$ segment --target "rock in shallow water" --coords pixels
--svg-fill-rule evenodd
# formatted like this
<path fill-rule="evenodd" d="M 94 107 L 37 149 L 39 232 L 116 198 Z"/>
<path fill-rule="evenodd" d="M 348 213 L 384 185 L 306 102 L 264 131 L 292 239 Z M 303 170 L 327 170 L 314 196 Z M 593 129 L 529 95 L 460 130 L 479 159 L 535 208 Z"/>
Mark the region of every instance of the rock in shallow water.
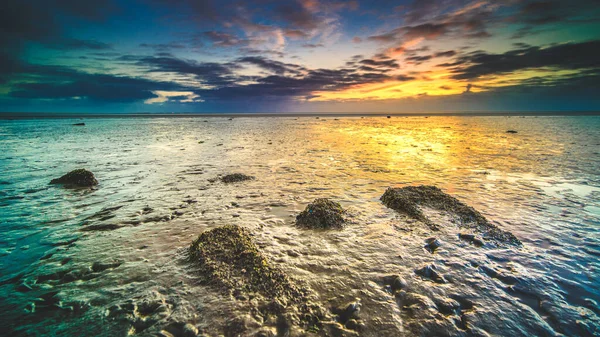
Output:
<path fill-rule="evenodd" d="M 240 182 L 244 181 L 253 180 L 256 178 L 253 176 L 251 176 L 239 173 L 235 173 L 233 174 L 229 174 L 222 177 L 221 176 L 221 181 L 226 184 Z"/>
<path fill-rule="evenodd" d="M 302 293 L 284 273 L 271 265 L 261 253 L 250 237 L 249 232 L 238 225 L 227 225 L 202 233 L 192 244 L 189 251 L 192 261 L 198 264 L 201 274 L 206 277 L 207 282 L 220 284 L 230 289 L 242 290 L 246 292 L 258 292 L 266 296 L 274 298 L 282 296 L 292 298 L 301 297 Z"/>
<path fill-rule="evenodd" d="M 433 254 L 437 249 L 438 248 L 442 245 L 441 241 L 434 237 L 431 237 L 427 239 L 426 238 L 425 243 L 426 243 L 424 247 L 431 253 Z"/>
<path fill-rule="evenodd" d="M 339 203 L 331 201 L 325 198 L 316 199 L 307 206 L 305 210 L 296 216 L 296 226 L 303 228 L 320 229 L 341 228 L 344 226 L 345 220 L 343 216 L 345 211 L 344 210 Z"/>
<path fill-rule="evenodd" d="M 428 264 L 430 265 L 425 265 L 420 268 L 416 269 L 415 272 L 418 275 L 422 276 L 422 277 L 430 279 L 437 283 L 447 283 L 447 282 L 441 274 L 437 272 L 437 267 L 433 264 Z"/>
<path fill-rule="evenodd" d="M 281 270 L 273 265 L 265 258 L 251 238 L 248 230 L 236 225 L 226 225 L 202 233 L 192 244 L 189 250 L 189 256 L 192 262 L 198 266 L 202 283 L 215 285 L 222 289 L 226 289 L 237 298 L 253 298 L 253 303 L 258 303 L 258 310 L 265 319 L 272 316 L 277 317 L 277 329 L 280 329 L 279 321 L 283 320 L 290 321 L 308 330 L 318 328 L 325 317 L 325 312 L 319 305 L 312 303 L 308 300 L 309 290 L 299 286 Z M 242 334 L 248 327 L 244 324 L 233 324 L 227 328 L 227 335 L 233 335 Z M 284 318 L 292 314 L 292 318 Z"/>
<path fill-rule="evenodd" d="M 93 173 L 85 169 L 76 169 L 66 174 L 59 178 L 51 180 L 50 184 L 60 184 L 66 187 L 91 187 L 99 184 L 93 174 Z"/>
<path fill-rule="evenodd" d="M 388 188 L 381 198 L 384 205 L 401 213 L 403 213 L 424 223 L 433 229 L 439 229 L 438 225 L 433 223 L 422 211 L 420 207 L 424 206 L 448 213 L 456 217 L 460 220 L 458 224 L 459 227 L 469 229 L 481 233 L 485 239 L 494 241 L 497 243 L 503 243 L 522 247 L 522 243 L 511 233 L 500 229 L 496 226 L 488 221 L 483 215 L 473 208 L 463 203 L 457 199 L 445 193 L 437 187 L 420 185 L 422 186 L 410 186 L 399 188 Z"/>

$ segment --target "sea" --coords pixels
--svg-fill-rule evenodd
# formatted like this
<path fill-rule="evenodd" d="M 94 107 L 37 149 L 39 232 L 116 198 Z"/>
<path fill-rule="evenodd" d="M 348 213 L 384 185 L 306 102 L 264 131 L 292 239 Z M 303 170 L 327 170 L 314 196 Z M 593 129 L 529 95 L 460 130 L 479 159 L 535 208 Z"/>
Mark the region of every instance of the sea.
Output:
<path fill-rule="evenodd" d="M 600 336 L 600 116 L 507 116 L 305 116 L 219 117 L 57 118 L 0 120 L 0 336 L 292 336 L 296 330 L 282 330 L 251 308 L 252 298 L 236 297 L 199 281 L 198 269 L 187 258 L 188 247 L 200 233 L 231 223 L 246 228 L 268 262 L 311 291 L 313 301 L 329 311 L 342 336 Z M 513 234 L 524 244 L 520 247 L 488 243 L 479 248 L 459 238 L 460 229 L 448 214 L 437 213 L 438 232 L 383 205 L 380 198 L 388 187 L 432 185 L 479 211 L 494 225 Z M 352 219 L 343 229 L 309 230 L 295 227 L 295 216 L 317 197 L 339 202 Z M 48 184 L 51 180 L 79 167 L 92 171 L 99 183 L 95 188 L 75 189 Z M 348 302 L 359 303 L 358 328 L 336 324 L 334 308 Z M 392 293 L 383 280 L 391 274 L 403 279 L 403 296 Z M 254 176 L 253 180 L 231 184 L 222 183 L 218 178 L 234 172 Z M 447 280 L 440 284 L 414 271 L 429 265 Z M 442 244 L 432 253 L 423 247 L 432 236 Z M 324 330 L 312 330 L 306 335 L 326 335 Z M 228 329 L 235 320 L 238 330 Z"/>

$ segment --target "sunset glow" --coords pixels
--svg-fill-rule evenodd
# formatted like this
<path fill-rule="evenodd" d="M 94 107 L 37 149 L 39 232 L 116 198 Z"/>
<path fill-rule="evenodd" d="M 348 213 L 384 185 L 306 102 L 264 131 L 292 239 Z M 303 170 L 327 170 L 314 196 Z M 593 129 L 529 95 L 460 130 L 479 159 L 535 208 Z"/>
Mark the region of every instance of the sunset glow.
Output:
<path fill-rule="evenodd" d="M 599 90 L 600 10 L 595 1 L 493 1 L 477 0 L 376 2 L 308 0 L 278 1 L 153 1 L 142 3 L 128 0 L 96 2 L 85 7 L 72 6 L 71 1 L 26 3 L 12 0 L 1 15 L 0 102 L 3 111 L 182 112 L 343 112 L 349 109 L 377 112 L 504 110 L 597 110 L 600 106 L 595 93 Z"/>

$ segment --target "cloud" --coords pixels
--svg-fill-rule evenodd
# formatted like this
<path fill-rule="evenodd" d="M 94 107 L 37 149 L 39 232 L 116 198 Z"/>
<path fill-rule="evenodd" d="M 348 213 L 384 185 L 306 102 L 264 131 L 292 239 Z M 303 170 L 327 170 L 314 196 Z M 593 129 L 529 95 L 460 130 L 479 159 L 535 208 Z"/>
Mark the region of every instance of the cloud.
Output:
<path fill-rule="evenodd" d="M 174 73 L 182 75 L 189 75 L 194 77 L 202 83 L 208 85 L 212 85 L 219 86 L 228 84 L 235 80 L 232 71 L 235 66 L 234 64 L 227 64 L 212 62 L 199 62 L 166 56 L 135 56 L 129 55 L 118 58 L 122 61 L 129 62 L 144 68 L 149 72 L 157 72 Z"/>
<path fill-rule="evenodd" d="M 474 79 L 485 76 L 504 74 L 527 69 L 544 68 L 571 69 L 600 68 L 600 60 L 597 56 L 600 52 L 600 40 L 595 40 L 577 43 L 567 43 L 542 47 L 531 47 L 513 50 L 500 54 L 494 54 L 482 51 L 474 52 L 460 57 L 453 63 L 445 65 L 450 67 L 453 74 L 452 78 L 459 80 Z"/>
<path fill-rule="evenodd" d="M 317 48 L 324 47 L 324 44 L 322 43 L 313 44 L 311 43 L 306 43 L 308 44 L 303 44 L 302 47 L 307 48 L 313 48 L 311 49 Z"/>
<path fill-rule="evenodd" d="M 159 44 L 143 43 L 139 45 L 139 46 L 143 48 L 149 48 L 154 49 L 158 51 L 167 51 L 175 49 L 184 49 L 187 47 L 184 44 L 175 42 L 170 42 L 172 43 L 163 43 Z"/>
<path fill-rule="evenodd" d="M 422 38 L 429 40 L 435 39 L 447 33 L 448 31 L 448 24 L 438 24 L 426 23 L 421 25 L 404 27 L 399 31 L 403 32 L 403 38 L 411 40 L 413 39 Z"/>
<path fill-rule="evenodd" d="M 104 102 L 133 102 L 152 98 L 156 96 L 152 91 L 157 90 L 177 90 L 182 88 L 178 85 L 170 82 L 160 82 L 139 78 L 101 74 L 90 74 L 62 67 L 55 67 L 28 65 L 21 69 L 21 75 L 35 74 L 37 82 L 19 82 L 13 85 L 8 95 L 13 98 L 32 99 L 85 99 Z"/>
<path fill-rule="evenodd" d="M 374 67 L 388 70 L 393 69 L 399 69 L 400 67 L 396 60 L 390 59 L 363 59 L 358 62 L 358 63 Z"/>
<path fill-rule="evenodd" d="M 263 57 L 250 57 L 246 57 L 240 58 L 235 61 L 238 63 L 243 63 L 252 64 L 261 68 L 272 72 L 276 74 L 283 74 L 288 73 L 297 74 L 304 69 L 303 67 L 293 64 L 276 61 Z"/>
<path fill-rule="evenodd" d="M 323 18 L 317 15 L 313 9 L 312 5 L 308 5 L 306 1 L 302 3 L 289 2 L 284 5 L 277 7 L 275 11 L 278 17 L 289 25 L 289 27 L 298 28 L 305 30 L 311 30 L 319 28 L 324 23 Z"/>
<path fill-rule="evenodd" d="M 145 104 L 158 104 L 167 102 L 171 101 L 175 101 L 181 103 L 193 103 L 204 102 L 198 95 L 193 92 L 189 91 L 169 91 L 155 90 L 151 93 L 157 96 L 144 101 Z"/>
<path fill-rule="evenodd" d="M 213 46 L 224 47 L 240 46 L 249 44 L 250 41 L 247 39 L 241 39 L 234 35 L 228 33 L 213 31 L 207 31 L 201 34 L 212 42 Z"/>
<path fill-rule="evenodd" d="M 305 39 L 311 37 L 309 36 L 311 35 L 304 31 L 296 29 L 285 29 L 283 32 L 284 36 L 288 38 L 295 39 Z"/>

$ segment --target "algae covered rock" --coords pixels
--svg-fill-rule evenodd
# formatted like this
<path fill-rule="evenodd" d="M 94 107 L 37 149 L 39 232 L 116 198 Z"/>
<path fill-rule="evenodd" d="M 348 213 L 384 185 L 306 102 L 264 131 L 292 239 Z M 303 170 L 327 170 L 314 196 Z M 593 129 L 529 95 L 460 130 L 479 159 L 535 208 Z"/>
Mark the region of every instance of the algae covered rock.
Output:
<path fill-rule="evenodd" d="M 271 266 L 267 259 L 263 256 L 245 228 L 235 225 L 225 225 L 202 233 L 192 244 L 189 250 L 191 259 L 199 266 L 201 274 L 205 277 L 204 281 L 226 287 L 226 288 L 247 293 L 259 293 L 268 298 L 286 297 L 290 299 L 301 297 L 303 293 L 280 269 Z"/>
<path fill-rule="evenodd" d="M 435 224 L 422 212 L 421 207 L 428 207 L 445 212 L 458 219 L 458 226 L 462 229 L 468 229 L 481 234 L 484 239 L 494 241 L 498 243 L 505 243 L 518 246 L 523 244 L 512 233 L 502 230 L 487 220 L 483 215 L 473 208 L 463 203 L 457 199 L 445 193 L 437 187 L 433 186 L 410 186 L 399 188 L 388 188 L 381 198 L 384 205 L 399 212 L 421 221 L 429 226 L 433 229 L 438 229 L 439 225 Z"/>
<path fill-rule="evenodd" d="M 93 173 L 85 169 L 76 169 L 66 174 L 59 178 L 51 180 L 50 184 L 59 184 L 63 185 L 67 187 L 91 187 L 99 184 L 95 177 Z"/>
<path fill-rule="evenodd" d="M 251 176 L 240 173 L 236 173 L 232 174 L 229 174 L 222 177 L 221 176 L 221 181 L 226 184 L 240 182 L 244 181 L 253 180 L 256 178 L 253 176 Z"/>
<path fill-rule="evenodd" d="M 296 220 L 296 226 L 303 228 L 324 229 L 335 228 L 341 228 L 344 226 L 345 220 L 343 216 L 345 211 L 344 210 L 339 203 L 331 201 L 325 198 L 314 199 L 312 203 L 308 204 L 304 211 L 297 215 Z"/>
<path fill-rule="evenodd" d="M 276 329 L 279 336 L 290 335 L 291 330 L 300 329 L 305 331 L 318 331 L 323 328 L 321 322 L 327 318 L 327 313 L 321 306 L 309 300 L 309 290 L 299 286 L 280 269 L 272 265 L 255 244 L 246 229 L 236 225 L 226 225 L 202 233 L 192 244 L 189 251 L 190 260 L 197 265 L 201 277 L 201 283 L 213 285 L 222 290 L 226 290 L 238 300 L 240 305 L 250 305 L 249 312 L 264 322 L 263 328 L 271 327 Z M 252 329 L 259 328 L 245 323 L 243 317 L 237 316 L 226 323 L 225 336 L 257 335 L 258 331 L 251 333 Z"/>

